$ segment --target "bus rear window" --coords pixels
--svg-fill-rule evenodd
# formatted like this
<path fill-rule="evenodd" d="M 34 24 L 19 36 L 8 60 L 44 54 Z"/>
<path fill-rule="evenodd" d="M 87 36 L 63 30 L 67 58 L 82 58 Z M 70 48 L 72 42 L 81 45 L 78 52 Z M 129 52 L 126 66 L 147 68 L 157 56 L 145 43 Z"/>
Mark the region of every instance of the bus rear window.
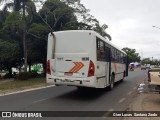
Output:
<path fill-rule="evenodd" d="M 56 37 L 56 53 L 88 53 L 91 43 L 91 40 L 88 39 L 90 38 L 85 35 L 76 35 L 76 33 L 72 34 L 74 35 L 70 34 L 71 35 L 65 34 L 57 34 Z"/>

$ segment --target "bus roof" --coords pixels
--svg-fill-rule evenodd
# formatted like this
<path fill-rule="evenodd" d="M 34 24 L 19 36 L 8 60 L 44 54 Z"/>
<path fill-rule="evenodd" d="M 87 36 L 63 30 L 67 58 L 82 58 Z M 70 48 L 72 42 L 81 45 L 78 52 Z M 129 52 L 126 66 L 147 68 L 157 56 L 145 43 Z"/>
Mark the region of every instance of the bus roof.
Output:
<path fill-rule="evenodd" d="M 87 32 L 88 33 L 89 32 L 93 34 L 96 34 L 94 35 L 100 38 L 100 39 L 112 46 L 118 50 L 124 53 L 125 55 L 126 53 L 125 52 L 115 45 L 111 43 L 108 39 L 103 37 L 98 33 L 92 30 L 64 30 L 66 31 L 62 31 L 52 32 L 55 33 L 60 33 L 73 32 Z"/>

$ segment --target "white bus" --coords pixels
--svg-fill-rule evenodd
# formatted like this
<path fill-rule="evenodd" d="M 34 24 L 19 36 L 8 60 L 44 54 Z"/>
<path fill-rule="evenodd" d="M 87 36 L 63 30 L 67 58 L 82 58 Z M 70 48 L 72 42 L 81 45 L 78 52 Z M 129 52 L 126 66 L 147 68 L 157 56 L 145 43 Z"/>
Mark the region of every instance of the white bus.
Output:
<path fill-rule="evenodd" d="M 123 80 L 126 75 L 127 77 L 128 73 L 127 56 L 125 52 L 121 50 L 112 44 L 105 38 L 104 38 L 97 33 L 93 31 L 87 30 L 71 30 L 69 31 L 62 31 L 58 32 L 50 33 L 48 37 L 47 63 L 47 83 L 52 83 L 56 85 L 61 85 L 76 86 L 79 88 L 87 87 L 98 88 L 106 88 L 108 85 L 111 89 L 114 87 L 114 83 L 120 80 Z"/>

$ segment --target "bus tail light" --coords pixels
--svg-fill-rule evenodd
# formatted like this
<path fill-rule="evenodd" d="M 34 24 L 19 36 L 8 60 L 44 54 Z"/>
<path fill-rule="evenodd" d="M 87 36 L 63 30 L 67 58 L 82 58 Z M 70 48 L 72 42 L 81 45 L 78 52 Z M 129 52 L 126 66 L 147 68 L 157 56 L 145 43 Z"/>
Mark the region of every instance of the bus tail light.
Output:
<path fill-rule="evenodd" d="M 95 68 L 94 63 L 90 60 L 88 73 L 88 77 L 94 76 Z"/>
<path fill-rule="evenodd" d="M 48 60 L 47 63 L 46 73 L 51 75 L 50 64 L 50 60 Z"/>

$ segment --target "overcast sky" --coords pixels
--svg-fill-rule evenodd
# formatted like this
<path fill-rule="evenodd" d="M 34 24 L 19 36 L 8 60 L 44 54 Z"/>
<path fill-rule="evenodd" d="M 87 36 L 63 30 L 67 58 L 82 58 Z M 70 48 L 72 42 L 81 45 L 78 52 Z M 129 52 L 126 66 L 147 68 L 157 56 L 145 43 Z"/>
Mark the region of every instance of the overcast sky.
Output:
<path fill-rule="evenodd" d="M 113 43 L 121 48 L 126 47 L 128 47 L 136 50 L 140 55 L 143 58 L 149 57 L 155 59 L 160 59 L 160 29 L 158 29 L 151 26 L 155 26 L 160 27 L 160 0 L 81 0 L 81 3 L 88 9 L 90 9 L 90 14 L 92 15 L 99 20 L 100 24 L 107 24 L 108 26 L 107 33 L 109 33 L 112 37 L 112 43 Z"/>

